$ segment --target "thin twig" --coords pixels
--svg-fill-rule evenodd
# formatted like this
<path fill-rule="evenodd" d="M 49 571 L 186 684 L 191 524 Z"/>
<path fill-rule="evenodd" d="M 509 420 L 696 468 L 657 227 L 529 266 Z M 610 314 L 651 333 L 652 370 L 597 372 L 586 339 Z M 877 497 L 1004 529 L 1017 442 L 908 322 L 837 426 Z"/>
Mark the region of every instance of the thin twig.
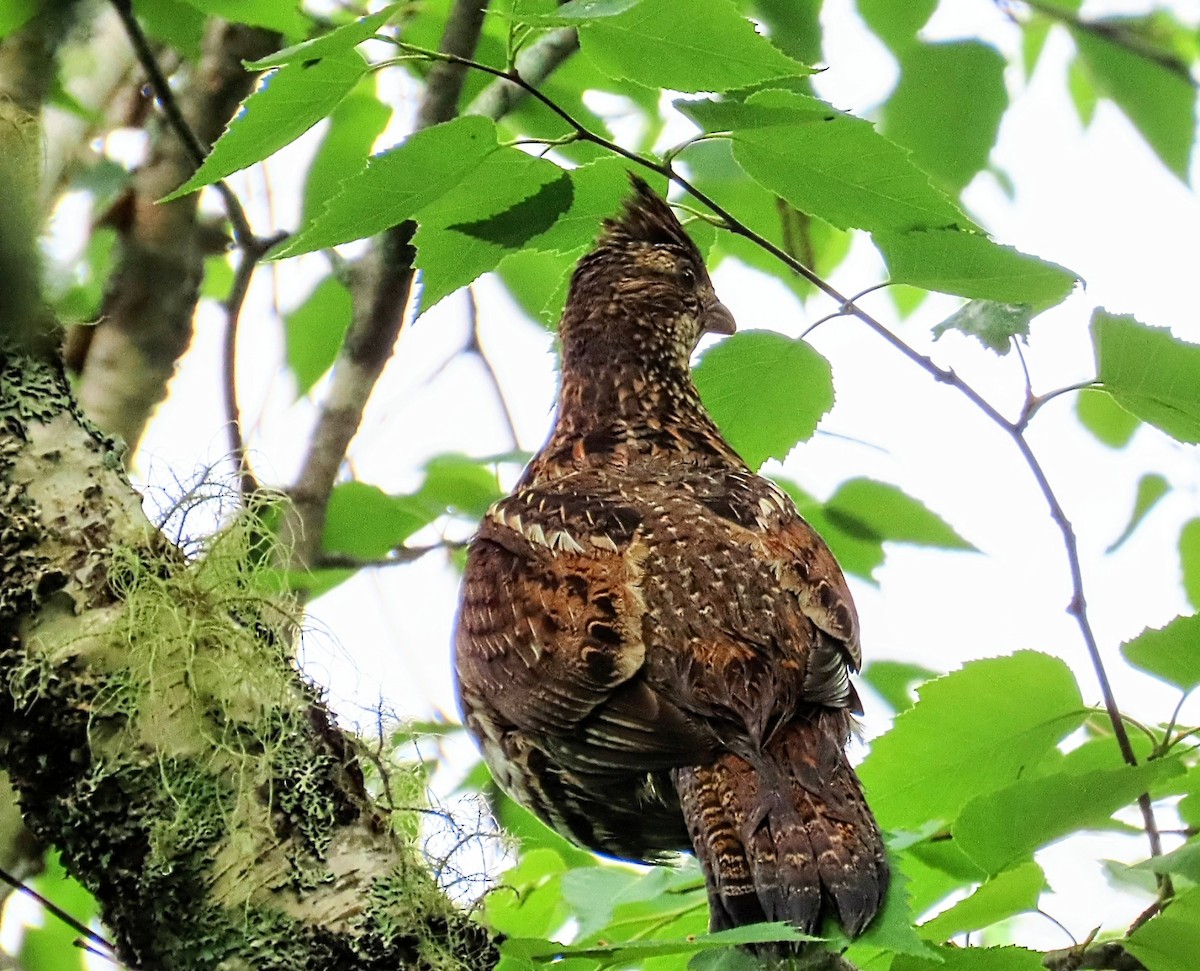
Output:
<path fill-rule="evenodd" d="M 483 366 L 493 388 L 513 447 L 519 448 L 520 444 L 514 418 L 494 367 L 486 353 L 480 340 L 478 308 L 473 286 L 467 286 L 466 291 L 468 306 L 468 316 L 470 324 L 470 337 L 464 351 L 477 357 Z"/>
<path fill-rule="evenodd" d="M 131 0 L 110 0 L 121 20 L 136 56 L 147 76 L 168 123 L 197 167 L 203 163 L 207 151 L 184 117 L 167 79 L 159 66 L 153 51 L 133 12 Z M 255 236 L 236 195 L 225 181 L 219 180 L 212 185 L 221 195 L 234 232 L 235 240 L 239 246 L 246 246 Z"/>
<path fill-rule="evenodd" d="M 675 182 L 722 219 L 726 229 L 749 240 L 772 255 L 837 303 L 843 315 L 853 316 L 909 360 L 940 382 L 953 387 L 1010 437 L 1033 476 L 1062 537 L 1068 563 L 1072 591 L 1067 610 L 1074 617 L 1102 692 L 1102 698 L 1123 759 L 1129 765 L 1138 765 L 1087 611 L 1080 555 L 1074 530 L 1041 464 L 1024 435 L 1024 426 L 1007 418 L 952 370 L 938 366 L 931 358 L 917 351 L 812 270 L 746 225 L 672 169 L 670 165 L 647 158 L 589 130 L 562 107 L 513 70 L 503 70 L 456 55 L 433 51 L 396 41 L 400 50 L 437 60 L 448 60 L 515 83 L 577 131 L 579 138 L 602 147 L 643 168 L 653 171 Z M 1149 793 L 1143 793 L 1138 800 L 1152 856 L 1162 855 L 1161 840 Z M 1159 883 L 1169 888 L 1168 879 Z"/>
<path fill-rule="evenodd" d="M 1115 45 L 1135 56 L 1148 61 L 1170 72 L 1195 87 L 1200 84 L 1191 72 L 1189 65 L 1171 52 L 1158 47 L 1142 38 L 1126 24 L 1119 22 L 1092 21 L 1081 18 L 1074 12 L 1040 0 L 1021 0 L 1027 7 L 1081 32 L 1090 34 Z"/>
<path fill-rule="evenodd" d="M 229 294 L 224 304 L 226 323 L 223 345 L 223 385 L 229 448 L 237 468 L 241 494 L 244 499 L 259 493 L 259 485 L 250 465 L 241 424 L 241 414 L 236 387 L 236 357 L 237 335 L 240 314 L 254 271 L 267 251 L 286 237 L 287 233 L 280 233 L 268 239 L 253 237 L 242 247 L 240 259 Z"/>
<path fill-rule="evenodd" d="M 34 899 L 48 912 L 84 937 L 105 950 L 110 954 L 116 954 L 116 948 L 112 943 L 64 910 L 5 870 L 0 868 L 0 880 L 20 892 L 24 893 Z"/>

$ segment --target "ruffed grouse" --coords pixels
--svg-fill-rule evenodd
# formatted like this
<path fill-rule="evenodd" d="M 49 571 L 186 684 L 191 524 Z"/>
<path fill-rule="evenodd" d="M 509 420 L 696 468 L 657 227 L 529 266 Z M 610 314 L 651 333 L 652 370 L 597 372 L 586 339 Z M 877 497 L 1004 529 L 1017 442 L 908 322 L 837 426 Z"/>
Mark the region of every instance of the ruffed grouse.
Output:
<path fill-rule="evenodd" d="M 676 850 L 693 850 L 705 871 L 713 929 L 780 919 L 811 933 L 831 911 L 851 935 L 861 932 L 879 909 L 889 878 L 881 836 L 843 750 L 859 700 L 848 676 L 861 663 L 856 612 L 833 554 L 776 486 L 748 470 L 705 412 L 689 374 L 689 359 L 702 333 L 733 333 L 734 319 L 716 297 L 700 253 L 663 200 L 635 177 L 635 195 L 575 271 L 561 325 L 561 384 L 554 430 L 510 496 L 491 507 L 469 549 L 456 638 L 457 678 L 464 717 L 499 785 L 558 832 L 598 853 L 653 862 Z"/>

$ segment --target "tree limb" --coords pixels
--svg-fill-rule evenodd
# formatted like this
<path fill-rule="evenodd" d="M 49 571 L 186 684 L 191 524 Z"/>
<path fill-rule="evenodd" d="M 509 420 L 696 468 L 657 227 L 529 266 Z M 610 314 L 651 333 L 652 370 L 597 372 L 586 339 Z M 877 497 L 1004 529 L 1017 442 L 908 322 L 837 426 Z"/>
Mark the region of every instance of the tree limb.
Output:
<path fill-rule="evenodd" d="M 118 233 L 120 255 L 104 296 L 100 322 L 91 329 L 79 379 L 79 398 L 88 414 L 102 427 L 135 447 L 155 406 L 163 399 L 178 359 L 189 345 L 205 253 L 204 237 L 196 220 L 197 195 L 193 194 L 161 205 L 158 200 L 182 183 L 196 168 L 196 146 L 212 146 L 255 80 L 241 62 L 263 56 L 278 47 L 279 36 L 269 31 L 213 21 L 206 34 L 201 60 L 176 98 L 164 97 L 164 106 L 178 102 L 178 115 L 172 123 L 154 125 L 148 159 L 134 174 L 127 196 L 114 208 L 112 221 Z M 180 135 L 179 118 L 193 139 Z M 128 8 L 117 0 L 118 12 Z M 236 207 L 230 217 L 237 224 Z"/>
<path fill-rule="evenodd" d="M 370 256 L 355 267 L 351 285 L 355 312 L 342 349 L 333 366 L 329 387 L 300 472 L 290 492 L 293 503 L 282 530 L 284 548 L 290 552 L 294 566 L 303 569 L 314 563 L 320 548 L 328 501 L 350 444 L 359 427 L 366 404 L 399 335 L 413 281 L 416 252 L 411 243 L 417 225 L 410 220 L 385 232 Z M 418 114 L 417 130 L 449 120 L 455 114 L 467 68 L 448 62 L 444 71 L 431 70 Z M 455 0 L 440 46 L 453 57 L 470 58 L 478 41 L 488 0 Z"/>
<path fill-rule="evenodd" d="M 289 659 L 293 623 L 257 590 L 251 565 L 258 529 L 252 522 L 223 533 L 200 561 L 187 562 L 146 519 L 111 441 L 78 411 L 60 367 L 7 346 L 0 350 L 0 421 L 8 431 L 0 447 L 0 590 L 0 753 L 21 798 L 27 822 L 40 838 L 58 847 L 68 868 L 95 894 L 122 960 L 131 967 L 171 971 L 221 967 L 308 971 L 489 966 L 497 958 L 487 933 L 449 902 L 434 883 L 416 846 L 396 838 L 387 815 L 365 793 L 357 753 Z"/>

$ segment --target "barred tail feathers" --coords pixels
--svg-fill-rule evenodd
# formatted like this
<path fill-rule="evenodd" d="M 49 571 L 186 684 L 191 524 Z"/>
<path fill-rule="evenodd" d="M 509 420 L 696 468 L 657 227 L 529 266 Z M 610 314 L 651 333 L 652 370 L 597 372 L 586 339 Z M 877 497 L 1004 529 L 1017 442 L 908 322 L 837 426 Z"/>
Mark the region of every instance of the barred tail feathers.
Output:
<path fill-rule="evenodd" d="M 805 933 L 817 933 L 826 914 L 833 914 L 852 937 L 860 933 L 880 909 L 888 881 L 888 865 L 882 839 L 843 748 L 847 732 L 847 716 L 841 711 L 825 710 L 810 720 L 800 719 L 779 730 L 753 763 L 729 752 L 710 765 L 679 770 L 675 781 L 694 847 L 707 881 L 713 930 L 763 921 L 787 921 Z"/>

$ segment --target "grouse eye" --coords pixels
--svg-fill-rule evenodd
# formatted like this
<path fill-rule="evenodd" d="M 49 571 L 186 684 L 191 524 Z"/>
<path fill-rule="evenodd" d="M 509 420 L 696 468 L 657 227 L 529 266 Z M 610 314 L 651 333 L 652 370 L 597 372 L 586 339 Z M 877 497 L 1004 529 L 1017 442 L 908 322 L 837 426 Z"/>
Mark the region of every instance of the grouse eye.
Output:
<path fill-rule="evenodd" d="M 696 275 L 694 270 L 689 266 L 683 266 L 679 272 L 679 278 L 683 285 L 687 287 L 693 287 L 696 283 Z"/>

